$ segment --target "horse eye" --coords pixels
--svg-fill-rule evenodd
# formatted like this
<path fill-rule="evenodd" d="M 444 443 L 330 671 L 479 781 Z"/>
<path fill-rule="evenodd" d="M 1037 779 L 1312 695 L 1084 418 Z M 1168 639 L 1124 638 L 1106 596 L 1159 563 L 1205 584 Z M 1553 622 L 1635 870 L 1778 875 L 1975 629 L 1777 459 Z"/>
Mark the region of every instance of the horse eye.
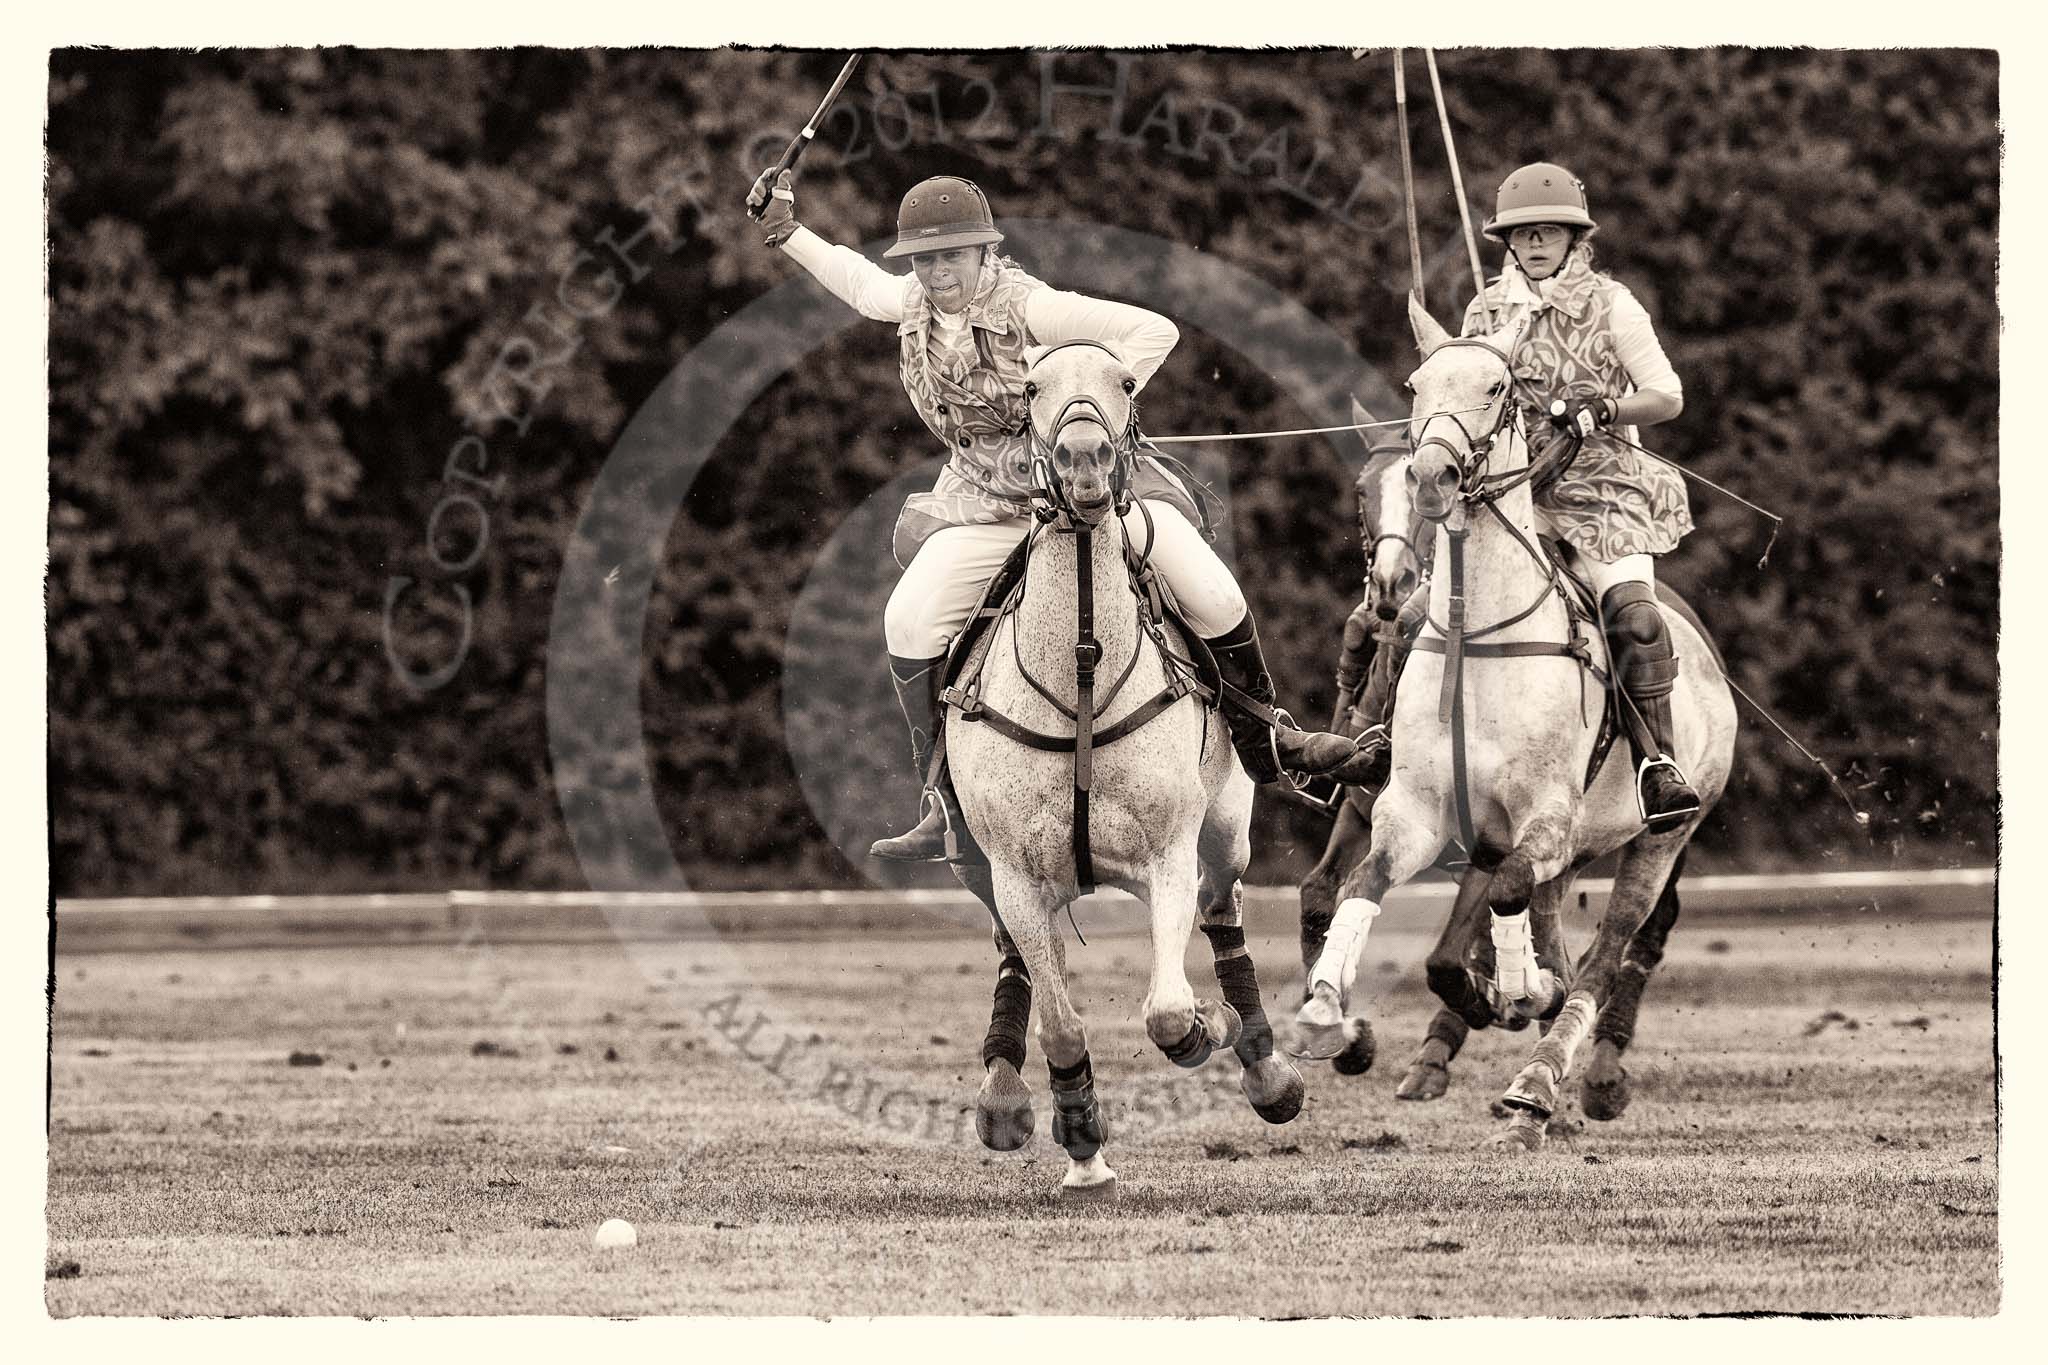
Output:
<path fill-rule="evenodd" d="M 1128 395 L 1134 395 L 1136 386 L 1135 379 L 1126 377 L 1122 382 L 1123 391 Z"/>
<path fill-rule="evenodd" d="M 1038 391 L 1038 386 L 1032 382 L 1027 382 L 1024 387 L 1023 392 L 1028 402 L 1036 398 Z"/>

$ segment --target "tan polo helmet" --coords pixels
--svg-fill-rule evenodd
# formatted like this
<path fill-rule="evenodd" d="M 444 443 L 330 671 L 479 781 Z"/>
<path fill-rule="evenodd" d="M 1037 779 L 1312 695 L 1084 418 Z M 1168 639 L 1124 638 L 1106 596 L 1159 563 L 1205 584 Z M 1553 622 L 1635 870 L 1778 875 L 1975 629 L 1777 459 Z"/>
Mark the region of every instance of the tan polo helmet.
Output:
<path fill-rule="evenodd" d="M 1583 182 L 1562 166 L 1552 163 L 1531 163 L 1510 173 L 1499 186 L 1494 214 L 1484 222 L 1482 232 L 1493 241 L 1504 242 L 1509 229 L 1538 224 L 1559 224 L 1590 231 L 1597 227 L 1588 210 L 1588 203 Z"/>

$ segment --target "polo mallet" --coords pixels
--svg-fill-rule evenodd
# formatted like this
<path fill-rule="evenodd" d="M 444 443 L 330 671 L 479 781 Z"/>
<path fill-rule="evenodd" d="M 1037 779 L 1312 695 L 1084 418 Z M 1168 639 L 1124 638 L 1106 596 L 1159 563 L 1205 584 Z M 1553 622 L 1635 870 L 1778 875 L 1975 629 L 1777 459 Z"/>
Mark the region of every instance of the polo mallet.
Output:
<path fill-rule="evenodd" d="M 1439 114 L 1440 124 L 1452 175 L 1453 185 L 1481 309 L 1486 316 L 1489 330 L 1493 326 L 1492 309 L 1486 304 L 1484 277 L 1451 129 L 1433 49 L 1424 48 L 1433 93 Z"/>
<path fill-rule="evenodd" d="M 1406 96 L 1403 49 L 1395 48 L 1394 53 L 1395 93 L 1411 265 L 1412 288 L 1418 303 L 1426 303 L 1424 273 L 1420 244 Z"/>
<path fill-rule="evenodd" d="M 749 208 L 749 215 L 758 221 L 765 212 L 775 184 L 782 173 L 793 169 L 827 115 L 860 61 L 863 54 L 856 52 L 847 61 L 832 84 L 821 103 L 798 135 L 792 138 L 781 157 L 765 181 L 769 190 L 760 204 Z"/>

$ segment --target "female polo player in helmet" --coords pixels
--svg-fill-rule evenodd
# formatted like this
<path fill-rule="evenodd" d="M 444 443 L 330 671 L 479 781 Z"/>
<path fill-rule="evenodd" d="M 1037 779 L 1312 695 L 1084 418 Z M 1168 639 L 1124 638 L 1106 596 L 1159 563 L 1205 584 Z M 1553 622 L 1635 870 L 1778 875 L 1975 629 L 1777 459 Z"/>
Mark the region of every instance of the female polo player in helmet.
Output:
<path fill-rule="evenodd" d="M 980 189 L 962 177 L 940 176 L 921 181 L 903 197 L 896 241 L 883 255 L 911 261 L 911 275 L 892 274 L 849 248 L 827 242 L 796 222 L 790 172 L 771 183 L 765 172 L 749 193 L 749 207 L 762 207 L 766 242 L 791 256 L 837 297 L 867 317 L 898 325 L 901 381 L 920 418 L 947 450 L 949 461 L 931 490 L 908 499 L 895 529 L 895 554 L 906 569 L 885 610 L 884 629 L 897 696 L 911 732 L 914 764 L 924 773 L 937 726 L 943 660 L 990 580 L 1031 526 L 1032 466 L 1026 440 L 1026 348 L 1085 340 L 1109 346 L 1144 385 L 1179 340 L 1170 320 L 1145 309 L 1053 289 L 996 251 L 1003 236 Z M 1131 493 L 1150 513 L 1153 564 L 1233 685 L 1270 705 L 1274 694 L 1245 598 L 1230 572 L 1196 528 L 1200 516 L 1188 489 L 1154 459 L 1142 455 L 1131 475 Z M 1255 781 L 1277 781 L 1283 768 L 1307 774 L 1340 773 L 1362 758 L 1352 740 L 1272 725 L 1235 708 L 1225 708 L 1235 745 Z M 873 857 L 900 861 L 942 860 L 953 800 L 943 784 L 928 796 L 924 817 L 909 833 L 874 844 Z M 1132 524 L 1133 541 L 1144 543 L 1147 534 L 1141 521 Z"/>
<path fill-rule="evenodd" d="M 1568 469 L 1536 499 L 1539 523 L 1570 547 L 1601 598 L 1613 665 L 1661 752 L 1637 754 L 1639 791 L 1651 829 L 1674 827 L 1699 809 L 1699 798 L 1670 756 L 1672 733 L 1670 694 L 1678 673 L 1672 643 L 1654 594 L 1654 556 L 1670 551 L 1693 526 L 1684 483 L 1676 471 L 1631 449 L 1638 427 L 1669 421 L 1683 410 L 1683 390 L 1642 305 L 1625 286 L 1594 269 L 1590 237 L 1597 231 L 1582 183 L 1561 165 L 1537 163 L 1515 170 L 1502 183 L 1484 234 L 1507 247 L 1502 271 L 1467 311 L 1462 331 L 1469 336 L 1518 321 L 1527 323 L 1514 350 L 1514 370 L 1584 442 Z"/>

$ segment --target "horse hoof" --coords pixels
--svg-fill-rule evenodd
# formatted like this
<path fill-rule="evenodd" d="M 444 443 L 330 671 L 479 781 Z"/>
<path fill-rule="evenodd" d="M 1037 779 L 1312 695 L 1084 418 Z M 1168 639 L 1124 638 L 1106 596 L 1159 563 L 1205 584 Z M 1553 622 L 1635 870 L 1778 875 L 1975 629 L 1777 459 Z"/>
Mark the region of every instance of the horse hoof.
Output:
<path fill-rule="evenodd" d="M 999 1058 L 990 1064 L 976 1098 L 975 1123 L 977 1134 L 984 1146 L 995 1151 L 1015 1151 L 1027 1143 L 1036 1128 L 1030 1088 L 1008 1060 Z"/>
<path fill-rule="evenodd" d="M 1432 1101 L 1442 1098 L 1448 1090 L 1448 1065 L 1415 1062 L 1409 1069 L 1396 1090 L 1396 1099 L 1408 1101 Z"/>
<path fill-rule="evenodd" d="M 1345 1045 L 1342 1051 L 1332 1059 L 1333 1068 L 1341 1074 L 1352 1076 L 1363 1075 L 1370 1070 L 1376 1057 L 1376 1041 L 1370 1023 L 1362 1017 L 1352 1017 L 1345 1021 Z"/>
<path fill-rule="evenodd" d="M 1524 1068 L 1501 1097 L 1500 1102 L 1509 1109 L 1531 1113 L 1546 1121 L 1556 1108 L 1555 1083 L 1547 1069 L 1540 1062 Z"/>
<path fill-rule="evenodd" d="M 1545 1139 L 1545 1123 L 1543 1119 L 1525 1111 L 1514 1113 L 1508 1124 L 1491 1135 L 1485 1145 L 1493 1150 L 1508 1153 L 1534 1152 L 1541 1148 Z"/>
<path fill-rule="evenodd" d="M 1501 1098 L 1497 1097 L 1489 1103 L 1490 1116 L 1496 1120 L 1505 1120 L 1514 1116 L 1516 1110 Z"/>
<path fill-rule="evenodd" d="M 1243 1034 L 1242 1018 L 1236 1009 L 1223 1001 L 1205 1000 L 1198 1003 L 1197 1015 L 1204 1025 L 1212 1047 L 1217 1050 L 1233 1049 Z"/>
<path fill-rule="evenodd" d="M 1298 1070 L 1283 1059 L 1273 1057 L 1245 1070 L 1241 1079 L 1241 1089 L 1257 1115 L 1266 1122 L 1277 1126 L 1290 1122 L 1300 1113 L 1305 1097 L 1305 1084 Z"/>
<path fill-rule="evenodd" d="M 1337 1056 L 1346 1045 L 1344 1014 L 1332 988 L 1324 987 L 1316 992 L 1297 1012 L 1295 1019 L 1297 1030 L 1289 1050 L 1295 1057 L 1316 1060 L 1328 1060 Z"/>
<path fill-rule="evenodd" d="M 1060 1191 L 1064 1199 L 1080 1202 L 1113 1200 L 1117 1193 L 1117 1176 L 1098 1153 L 1084 1160 L 1072 1161 L 1061 1182 Z"/>
<path fill-rule="evenodd" d="M 1581 1110 L 1589 1120 L 1608 1121 L 1620 1118 L 1627 1108 L 1631 1098 L 1627 1072 L 1620 1064 L 1618 1051 L 1603 1042 L 1596 1050 L 1595 1056 L 1582 1084 L 1580 1099 Z"/>

